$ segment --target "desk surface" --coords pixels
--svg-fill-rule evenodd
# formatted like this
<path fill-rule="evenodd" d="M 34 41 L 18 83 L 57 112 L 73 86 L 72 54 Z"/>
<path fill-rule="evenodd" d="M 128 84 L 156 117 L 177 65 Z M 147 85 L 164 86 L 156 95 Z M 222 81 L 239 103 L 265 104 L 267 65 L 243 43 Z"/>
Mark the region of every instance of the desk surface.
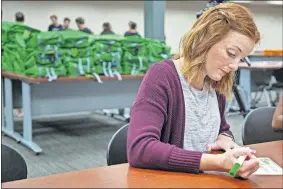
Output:
<path fill-rule="evenodd" d="M 278 69 L 283 68 L 283 62 L 277 61 L 279 62 L 275 61 L 264 61 L 262 62 L 253 62 L 252 61 L 251 66 L 249 66 L 245 63 L 239 63 L 239 69 L 243 69 L 260 70 L 274 70 Z"/>
<path fill-rule="evenodd" d="M 21 75 L 14 73 L 2 71 L 2 77 L 7 77 L 12 79 L 21 80 L 25 81 L 29 83 L 36 83 L 49 82 L 47 77 L 37 77 L 39 78 L 24 76 L 26 75 Z M 76 77 L 59 77 L 55 80 L 58 81 L 78 81 L 93 80 L 97 80 L 94 78 L 90 78 L 83 76 L 80 76 Z M 143 78 L 143 75 L 122 75 L 122 79 L 128 79 Z M 117 80 L 117 77 L 104 76 L 100 76 L 100 78 L 102 81 L 107 80 Z"/>
<path fill-rule="evenodd" d="M 170 187 L 177 188 L 187 188 L 191 187 L 196 188 L 212 188 L 210 187 L 225 188 L 282 188 L 283 184 L 283 180 L 282 176 L 252 176 L 247 180 L 240 180 L 229 177 L 227 173 L 221 173 L 213 172 L 201 174 L 196 174 L 180 173 L 163 171 L 140 169 L 130 167 L 128 164 L 122 164 L 118 165 L 79 171 L 70 172 L 66 173 L 36 178 L 32 178 L 19 181 L 9 182 L 2 184 L 2 188 L 17 188 L 21 187 L 30 188 L 49 188 L 53 187 L 60 188 L 128 188 L 146 187 L 155 188 L 157 187 L 162 188 Z M 257 151 L 257 157 L 269 157 L 275 161 L 278 165 L 283 166 L 282 158 L 283 154 L 283 141 L 272 142 L 252 145 L 250 146 Z"/>

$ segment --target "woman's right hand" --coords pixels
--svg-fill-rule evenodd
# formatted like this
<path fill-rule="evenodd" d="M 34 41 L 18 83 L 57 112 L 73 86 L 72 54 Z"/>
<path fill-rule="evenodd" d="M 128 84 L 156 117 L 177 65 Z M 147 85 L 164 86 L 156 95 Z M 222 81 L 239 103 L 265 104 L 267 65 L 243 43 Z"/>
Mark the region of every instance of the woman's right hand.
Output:
<path fill-rule="evenodd" d="M 246 179 L 256 171 L 259 167 L 259 161 L 255 156 L 256 151 L 251 149 L 248 147 L 239 147 L 241 148 L 237 148 L 226 151 L 224 154 L 220 154 L 222 155 L 222 160 L 221 164 L 226 172 L 229 172 L 235 163 L 237 161 L 238 157 L 246 155 L 248 157 L 247 158 L 244 162 L 239 170 L 238 169 L 237 176 Z"/>

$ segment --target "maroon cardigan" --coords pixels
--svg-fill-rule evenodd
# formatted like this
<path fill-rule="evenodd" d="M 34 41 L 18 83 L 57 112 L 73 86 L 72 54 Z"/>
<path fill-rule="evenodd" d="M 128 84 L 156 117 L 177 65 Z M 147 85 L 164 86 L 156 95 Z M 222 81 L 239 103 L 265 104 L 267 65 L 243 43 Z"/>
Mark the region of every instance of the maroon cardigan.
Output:
<path fill-rule="evenodd" d="M 202 152 L 196 151 L 190 151 L 183 149 L 184 134 L 185 126 L 185 104 L 181 85 L 176 68 L 172 60 L 165 60 L 165 61 L 153 64 L 147 72 L 142 82 L 133 106 L 131 112 L 131 117 L 128 131 L 127 146 L 127 155 L 128 161 L 131 166 L 139 168 L 158 169 L 172 171 L 176 171 L 198 173 L 200 172 L 200 163 Z M 230 135 L 233 136 L 230 130 L 230 126 L 226 123 L 224 112 L 225 112 L 225 96 L 217 94 L 221 119 L 221 124 L 219 133 L 225 132 Z"/>

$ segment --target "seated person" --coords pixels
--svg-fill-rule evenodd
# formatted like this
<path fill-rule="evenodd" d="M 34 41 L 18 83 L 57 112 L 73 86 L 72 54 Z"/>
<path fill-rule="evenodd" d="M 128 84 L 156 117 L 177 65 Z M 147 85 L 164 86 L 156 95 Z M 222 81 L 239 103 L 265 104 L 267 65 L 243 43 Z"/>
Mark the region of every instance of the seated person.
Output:
<path fill-rule="evenodd" d="M 275 112 L 273 116 L 272 124 L 272 128 L 276 130 L 282 130 L 283 132 L 283 94 L 280 98 L 276 108 Z"/>
<path fill-rule="evenodd" d="M 225 3 L 208 9 L 194 24 L 190 31 L 188 31 L 182 39 L 182 53 L 173 60 L 166 60 L 152 65 L 147 72 L 141 84 L 132 108 L 127 141 L 127 155 L 129 164 L 133 167 L 151 169 L 156 169 L 179 172 L 199 173 L 203 171 L 212 171 L 229 172 L 239 156 L 246 155 L 250 158 L 245 161 L 236 175 L 246 179 L 259 168 L 259 161 L 255 156 L 255 150 L 237 145 L 234 141 L 233 135 L 224 117 L 226 96 L 230 99 L 233 85 L 234 73 L 238 68 L 241 59 L 249 55 L 255 46 L 259 42 L 260 36 L 251 12 L 246 8 L 240 5 L 232 3 Z M 224 154 L 208 154 L 212 150 L 225 150 Z"/>

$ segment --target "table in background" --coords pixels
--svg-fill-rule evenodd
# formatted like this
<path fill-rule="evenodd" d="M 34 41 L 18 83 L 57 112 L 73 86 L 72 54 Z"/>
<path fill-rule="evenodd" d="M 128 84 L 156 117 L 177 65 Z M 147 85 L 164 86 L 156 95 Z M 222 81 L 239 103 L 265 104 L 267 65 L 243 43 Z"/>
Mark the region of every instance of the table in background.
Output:
<path fill-rule="evenodd" d="M 283 65 L 282 56 L 266 56 L 254 55 L 250 55 L 249 58 L 251 62 L 251 66 L 249 66 L 245 63 L 240 63 L 239 66 L 240 76 L 239 81 L 239 85 L 243 90 L 245 107 L 250 110 L 251 100 L 251 71 L 255 71 L 262 70 L 260 71 L 269 70 L 276 70 L 282 68 L 283 68 Z"/>
<path fill-rule="evenodd" d="M 107 167 L 101 167 L 93 169 L 71 172 L 49 176 L 4 183 L 1 187 L 6 188 L 82 188 L 161 188 L 210 188 L 214 187 L 219 188 L 282 188 L 283 184 L 283 176 L 265 176 L 253 175 L 247 180 L 241 180 L 229 177 L 227 173 L 209 172 L 202 174 L 195 174 L 172 172 L 154 170 L 140 169 L 130 167 L 129 164 L 121 164 Z M 283 165 L 283 140 L 271 142 L 251 145 L 249 146 L 257 151 L 257 157 L 270 157 L 275 162 L 282 167 Z"/>
<path fill-rule="evenodd" d="M 79 77 L 58 77 L 56 81 L 49 82 L 47 78 L 33 78 L 13 73 L 2 72 L 3 81 L 2 86 L 4 102 L 2 106 L 2 130 L 5 134 L 33 150 L 37 154 L 43 151 L 32 139 L 32 118 L 37 117 L 91 111 L 106 109 L 131 107 L 138 91 L 143 76 L 122 75 L 122 80 L 118 80 L 117 78 L 101 76 L 103 83 L 99 83 L 94 79 L 81 76 Z M 23 108 L 24 115 L 23 118 L 23 136 L 14 131 L 13 110 L 15 108 Z"/>

